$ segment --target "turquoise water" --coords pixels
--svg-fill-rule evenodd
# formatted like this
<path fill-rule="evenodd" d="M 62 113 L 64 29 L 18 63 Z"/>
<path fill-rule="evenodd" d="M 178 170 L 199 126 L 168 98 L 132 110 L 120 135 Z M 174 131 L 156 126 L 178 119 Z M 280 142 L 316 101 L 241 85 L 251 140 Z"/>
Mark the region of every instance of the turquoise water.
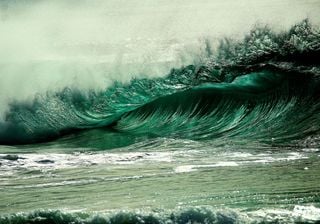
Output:
<path fill-rule="evenodd" d="M 127 81 L 115 80 L 107 87 L 98 90 L 69 86 L 36 94 L 31 100 L 11 100 L 0 123 L 0 223 L 318 223 L 320 219 L 320 170 L 319 166 L 320 122 L 320 69 L 319 65 L 320 47 L 320 31 L 307 20 L 303 20 L 284 32 L 278 33 L 267 27 L 256 27 L 241 41 L 223 39 L 215 49 L 206 41 L 205 60 L 179 67 L 170 68 L 166 75 L 151 77 L 136 77 Z"/>

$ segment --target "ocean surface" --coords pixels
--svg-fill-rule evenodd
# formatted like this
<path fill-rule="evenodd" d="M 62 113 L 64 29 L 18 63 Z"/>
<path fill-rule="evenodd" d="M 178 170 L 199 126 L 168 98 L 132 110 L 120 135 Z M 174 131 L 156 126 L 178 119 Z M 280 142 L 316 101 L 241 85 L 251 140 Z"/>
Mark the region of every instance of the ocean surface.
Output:
<path fill-rule="evenodd" d="M 138 3 L 122 2 L 123 8 L 113 1 L 80 2 L 79 6 L 61 1 L 53 3 L 35 1 L 1 2 L 1 22 L 0 85 L 0 223 L 167 223 L 320 223 L 320 17 L 320 5 L 317 1 L 293 2 L 283 13 L 278 13 L 288 1 L 255 2 L 246 0 L 238 3 L 205 1 L 188 3 L 163 1 Z M 231 19 L 221 20 L 231 11 L 237 19 L 249 15 L 239 22 Z"/>

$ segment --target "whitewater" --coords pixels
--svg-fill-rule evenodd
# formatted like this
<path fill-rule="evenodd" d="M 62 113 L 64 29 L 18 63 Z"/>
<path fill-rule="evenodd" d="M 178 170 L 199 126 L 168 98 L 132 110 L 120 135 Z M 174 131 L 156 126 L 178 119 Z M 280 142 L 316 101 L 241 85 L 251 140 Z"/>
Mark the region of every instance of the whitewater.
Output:
<path fill-rule="evenodd" d="M 12 1 L 2 0 L 0 6 L 0 224 L 11 223 L 320 223 L 320 62 L 320 4 L 317 0 L 297 1 L 166 1 L 84 1 Z"/>

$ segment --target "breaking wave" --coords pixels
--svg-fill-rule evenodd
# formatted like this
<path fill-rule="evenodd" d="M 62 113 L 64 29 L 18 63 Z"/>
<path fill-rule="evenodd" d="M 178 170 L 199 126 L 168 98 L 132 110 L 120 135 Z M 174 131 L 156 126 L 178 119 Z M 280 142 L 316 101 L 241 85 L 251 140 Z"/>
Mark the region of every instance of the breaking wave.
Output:
<path fill-rule="evenodd" d="M 177 69 L 172 69 L 167 76 L 160 78 L 137 78 L 126 84 L 115 81 L 112 86 L 103 91 L 83 91 L 73 88 L 66 88 L 61 91 L 50 91 L 45 94 L 37 94 L 32 102 L 11 102 L 9 109 L 0 123 L 0 143 L 8 145 L 47 142 L 65 135 L 78 133 L 90 129 L 98 129 L 118 133 L 123 133 L 135 136 L 183 138 L 201 140 L 211 140 L 219 138 L 246 139 L 268 144 L 319 144 L 320 124 L 320 63 L 320 31 L 307 20 L 304 20 L 286 32 L 277 33 L 268 27 L 256 27 L 241 41 L 226 39 L 221 40 L 219 46 L 214 50 L 207 41 L 205 47 L 207 60 Z"/>

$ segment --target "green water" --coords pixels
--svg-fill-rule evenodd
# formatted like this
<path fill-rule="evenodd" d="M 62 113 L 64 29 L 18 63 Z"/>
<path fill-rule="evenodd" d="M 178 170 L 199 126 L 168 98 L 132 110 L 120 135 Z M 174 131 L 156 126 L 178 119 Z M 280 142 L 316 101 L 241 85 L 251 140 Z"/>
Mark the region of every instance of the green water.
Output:
<path fill-rule="evenodd" d="M 85 152 L 74 154 L 57 154 L 53 151 L 38 155 L 36 159 L 34 154 L 24 154 L 18 153 L 21 159 L 5 162 L 1 167 L 1 192 L 0 213 L 30 212 L 39 209 L 60 209 L 68 211 L 95 212 L 107 212 L 121 210 L 138 210 L 151 211 L 159 209 L 174 209 L 191 206 L 211 206 L 215 208 L 232 208 L 243 212 L 247 212 L 265 209 L 284 209 L 291 210 L 297 205 L 312 206 L 320 206 L 319 157 L 318 150 L 265 148 L 257 149 L 243 149 L 236 147 L 213 148 L 191 142 L 185 143 L 172 140 L 157 145 L 153 143 L 147 149 L 132 151 L 135 146 L 103 153 Z M 41 162 L 45 159 L 52 162 Z"/>

